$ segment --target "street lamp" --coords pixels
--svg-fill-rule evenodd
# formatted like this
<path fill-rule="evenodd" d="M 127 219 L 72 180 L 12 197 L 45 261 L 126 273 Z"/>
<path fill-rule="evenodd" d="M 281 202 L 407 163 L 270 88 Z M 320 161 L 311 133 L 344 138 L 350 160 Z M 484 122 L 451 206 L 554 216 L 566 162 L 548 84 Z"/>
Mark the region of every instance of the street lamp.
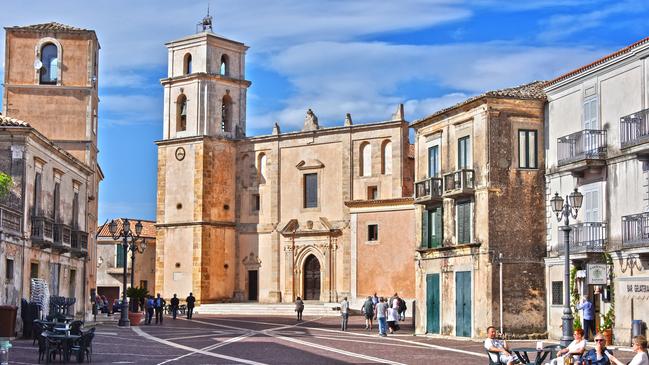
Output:
<path fill-rule="evenodd" d="M 562 319 L 562 336 L 560 341 L 562 345 L 567 346 L 573 341 L 573 321 L 574 319 L 570 305 L 570 269 L 569 246 L 569 237 L 571 229 L 569 222 L 570 217 L 576 219 L 578 212 L 582 205 L 583 199 L 583 195 L 575 188 L 573 192 L 564 200 L 557 192 L 551 200 L 551 205 L 553 210 L 556 215 L 558 223 L 564 220 L 564 224 L 561 228 L 564 232 L 565 251 L 564 264 L 565 275 L 564 280 L 564 307 Z"/>
<path fill-rule="evenodd" d="M 112 237 L 115 240 L 123 239 L 122 245 L 123 245 L 124 258 L 123 267 L 123 286 L 122 301 L 120 315 L 120 319 L 117 325 L 126 327 L 130 326 L 130 322 L 128 318 L 128 302 L 126 294 L 127 284 L 127 254 L 129 250 L 133 250 L 137 245 L 137 241 L 140 237 L 142 229 L 142 225 L 139 219 L 135 227 L 135 235 L 131 230 L 129 219 L 124 218 L 122 221 L 122 229 L 119 233 L 117 230 L 117 222 L 112 219 L 109 225 L 109 230 Z M 131 241 L 129 244 L 129 237 Z"/>

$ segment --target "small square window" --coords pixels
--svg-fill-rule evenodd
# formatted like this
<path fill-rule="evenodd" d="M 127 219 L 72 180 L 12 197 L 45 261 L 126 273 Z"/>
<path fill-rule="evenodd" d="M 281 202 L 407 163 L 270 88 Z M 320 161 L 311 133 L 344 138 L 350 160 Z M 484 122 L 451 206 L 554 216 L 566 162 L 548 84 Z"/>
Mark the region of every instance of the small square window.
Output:
<path fill-rule="evenodd" d="M 552 305 L 563 305 L 563 282 L 561 281 L 553 281 L 552 284 Z"/>
<path fill-rule="evenodd" d="M 31 263 L 30 270 L 30 278 L 38 278 L 39 276 L 39 264 L 37 263 Z"/>
<path fill-rule="evenodd" d="M 6 280 L 11 281 L 13 280 L 14 274 L 14 260 L 12 259 L 6 259 Z"/>
<path fill-rule="evenodd" d="M 378 199 L 378 187 L 376 186 L 368 186 L 367 189 L 367 199 L 370 200 L 374 200 Z"/>
<path fill-rule="evenodd" d="M 378 239 L 378 224 L 372 224 L 368 225 L 368 241 L 377 241 Z"/>

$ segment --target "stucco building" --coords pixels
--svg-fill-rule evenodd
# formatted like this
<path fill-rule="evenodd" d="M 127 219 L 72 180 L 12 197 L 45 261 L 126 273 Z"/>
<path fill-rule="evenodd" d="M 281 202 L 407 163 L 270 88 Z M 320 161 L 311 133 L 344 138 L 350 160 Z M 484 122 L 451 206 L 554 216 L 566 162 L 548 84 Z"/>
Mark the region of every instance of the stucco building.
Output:
<path fill-rule="evenodd" d="M 564 237 L 549 204 L 549 199 L 556 193 L 565 196 L 576 188 L 584 195 L 583 204 L 576 220 L 571 221 L 570 251 L 575 280 L 574 301 L 584 294 L 595 304 L 598 329 L 601 322 L 600 316 L 612 309 L 615 316 L 614 335 L 617 343 L 629 344 L 632 320 L 649 321 L 649 273 L 649 124 L 648 62 L 649 42 L 647 38 L 548 82 L 545 88 L 549 103 L 546 130 L 548 141 L 546 145 L 547 211 L 547 246 L 546 273 L 548 312 L 548 329 L 550 337 L 559 339 L 563 302 L 564 269 L 563 258 Z"/>
<path fill-rule="evenodd" d="M 545 254 L 544 175 L 543 130 L 545 97 L 539 81 L 522 86 L 487 92 L 435 113 L 411 124 L 415 131 L 415 194 L 418 249 L 416 253 L 416 333 L 433 333 L 466 337 L 484 337 L 488 325 L 501 326 L 500 309 L 504 333 L 518 335 L 545 332 L 545 290 L 543 272 L 543 258 Z M 501 307 L 499 293 L 502 288 L 503 295 Z M 502 264 L 502 282 L 498 279 Z"/>
<path fill-rule="evenodd" d="M 200 303 L 228 301 L 292 302 L 298 296 L 317 301 L 339 301 L 344 295 L 352 299 L 378 291 L 387 295 L 397 290 L 409 298 L 414 297 L 412 252 L 414 248 L 413 209 L 406 198 L 412 195 L 412 160 L 409 156 L 408 125 L 404 118 L 402 105 L 388 121 L 354 125 L 349 114 L 339 127 L 321 128 L 314 112 L 308 110 L 302 131 L 283 133 L 276 124 L 271 135 L 246 138 L 246 92 L 251 83 L 245 79 L 245 45 L 215 34 L 208 30 L 168 43 L 169 57 L 168 77 L 162 80 L 165 94 L 163 139 L 158 142 L 158 180 L 156 286 L 166 298 L 177 292 L 182 296 L 192 291 Z M 384 213 L 390 210 L 400 211 L 402 222 L 391 221 Z M 380 280 L 376 278 L 378 272 L 389 273 Z M 374 201 L 365 208 L 358 201 Z"/>
<path fill-rule="evenodd" d="M 77 299 L 76 311 L 88 313 L 90 309 L 90 291 L 95 288 L 96 274 L 96 248 L 94 235 L 97 225 L 97 209 L 98 187 L 102 174 L 97 162 L 97 109 L 98 105 L 97 82 L 99 44 L 94 31 L 76 28 L 58 23 L 47 23 L 20 27 L 6 27 L 3 106 L 4 169 L 10 169 L 17 183 L 11 196 L 14 212 L 21 217 L 16 227 L 22 238 L 14 255 L 14 295 L 7 301 L 14 302 L 22 297 L 29 297 L 29 279 L 36 276 L 46 279 L 59 295 L 74 295 Z"/>

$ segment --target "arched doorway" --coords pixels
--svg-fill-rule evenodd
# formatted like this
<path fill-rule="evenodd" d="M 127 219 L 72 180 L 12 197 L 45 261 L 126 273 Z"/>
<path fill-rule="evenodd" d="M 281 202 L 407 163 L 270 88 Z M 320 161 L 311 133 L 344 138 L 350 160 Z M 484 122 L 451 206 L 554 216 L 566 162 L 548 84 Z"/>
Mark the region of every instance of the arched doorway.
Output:
<path fill-rule="evenodd" d="M 304 281 L 304 300 L 320 300 L 320 272 L 321 268 L 320 264 L 318 260 L 314 255 L 311 255 L 306 258 L 303 271 L 304 275 L 303 279 Z"/>

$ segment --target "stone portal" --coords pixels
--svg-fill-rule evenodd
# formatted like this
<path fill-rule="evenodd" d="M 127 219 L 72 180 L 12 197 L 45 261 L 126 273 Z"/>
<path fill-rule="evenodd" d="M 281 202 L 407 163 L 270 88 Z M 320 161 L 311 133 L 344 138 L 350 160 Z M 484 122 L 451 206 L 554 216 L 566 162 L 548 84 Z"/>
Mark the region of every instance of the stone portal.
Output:
<path fill-rule="evenodd" d="M 303 279 L 304 281 L 304 300 L 320 300 L 320 281 L 321 283 L 320 272 L 321 268 L 320 263 L 314 255 L 310 255 L 305 261 L 303 273 L 304 273 Z"/>

